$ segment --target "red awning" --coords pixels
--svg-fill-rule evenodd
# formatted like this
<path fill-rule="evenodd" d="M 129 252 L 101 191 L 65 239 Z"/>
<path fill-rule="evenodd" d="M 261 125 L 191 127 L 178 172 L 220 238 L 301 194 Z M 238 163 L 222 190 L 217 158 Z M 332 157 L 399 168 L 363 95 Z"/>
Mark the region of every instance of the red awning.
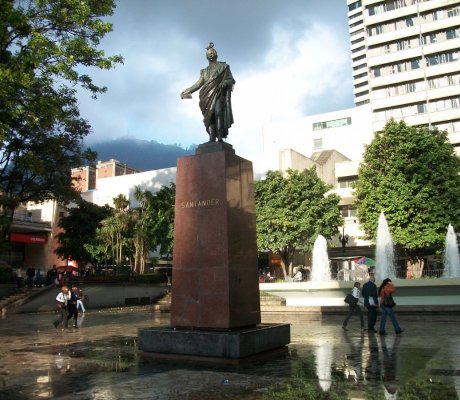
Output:
<path fill-rule="evenodd" d="M 13 242 L 27 243 L 42 244 L 46 244 L 48 240 L 48 235 L 44 234 L 37 234 L 17 233 L 10 233 L 10 241 Z"/>

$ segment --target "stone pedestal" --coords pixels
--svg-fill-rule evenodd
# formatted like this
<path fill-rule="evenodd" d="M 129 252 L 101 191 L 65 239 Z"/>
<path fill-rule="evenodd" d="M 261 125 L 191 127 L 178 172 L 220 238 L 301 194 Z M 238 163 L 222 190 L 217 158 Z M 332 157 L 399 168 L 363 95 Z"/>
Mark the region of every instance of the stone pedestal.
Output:
<path fill-rule="evenodd" d="M 236 155 L 231 146 L 225 143 L 210 143 L 199 146 L 195 156 L 179 158 L 177 166 L 171 315 L 171 329 L 154 328 L 139 330 L 140 348 L 146 352 L 212 357 L 239 358 L 282 347 L 289 343 L 289 325 L 260 325 L 260 307 L 252 163 Z M 217 346 L 216 353 L 209 353 L 209 348 Z"/>
<path fill-rule="evenodd" d="M 252 163 L 237 156 L 228 149 L 179 158 L 177 167 L 175 224 L 174 229 L 173 282 L 171 313 L 171 325 L 178 327 L 188 327 L 214 329 L 227 329 L 260 323 L 260 300 L 258 282 L 257 249 L 255 225 L 255 212 L 253 188 Z"/>
<path fill-rule="evenodd" d="M 228 331 L 177 329 L 171 327 L 159 328 L 145 328 L 139 339 L 139 345 L 144 351 L 156 353 L 159 358 L 166 359 L 174 359 L 176 355 L 181 355 L 185 358 L 202 361 L 206 358 L 221 359 L 242 359 L 277 349 L 289 343 L 290 339 L 290 324 L 271 325 L 261 324 L 254 327 L 244 328 Z"/>

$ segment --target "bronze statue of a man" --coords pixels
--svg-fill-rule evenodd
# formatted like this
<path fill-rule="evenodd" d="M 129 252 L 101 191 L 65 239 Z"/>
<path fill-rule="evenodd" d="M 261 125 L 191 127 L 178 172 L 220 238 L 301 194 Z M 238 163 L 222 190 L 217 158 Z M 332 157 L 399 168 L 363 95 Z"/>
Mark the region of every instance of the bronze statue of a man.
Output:
<path fill-rule="evenodd" d="M 206 56 L 209 62 L 208 66 L 200 71 L 200 77 L 196 83 L 181 93 L 181 98 L 191 98 L 191 94 L 199 89 L 199 105 L 203 115 L 203 121 L 209 136 L 209 141 L 213 142 L 216 140 L 221 141 L 228 136 L 228 130 L 233 123 L 233 117 L 231 105 L 231 94 L 235 81 L 231 73 L 229 65 L 224 62 L 217 62 L 217 52 L 212 41 L 206 49 Z"/>

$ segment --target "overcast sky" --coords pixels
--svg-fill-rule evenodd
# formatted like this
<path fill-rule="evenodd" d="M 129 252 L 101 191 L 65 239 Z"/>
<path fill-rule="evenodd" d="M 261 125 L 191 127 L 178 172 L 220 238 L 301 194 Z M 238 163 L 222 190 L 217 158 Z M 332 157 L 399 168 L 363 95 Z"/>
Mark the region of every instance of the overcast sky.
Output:
<path fill-rule="evenodd" d="M 113 30 L 100 45 L 109 54 L 122 54 L 124 63 L 111 70 L 91 72 L 95 83 L 108 86 L 108 92 L 92 100 L 88 94 L 79 94 L 82 116 L 89 120 L 94 130 L 87 143 L 123 137 L 153 140 L 166 144 L 179 144 L 184 147 L 205 142 L 208 138 L 202 122 L 202 116 L 198 106 L 198 92 L 194 93 L 192 100 L 180 100 L 180 92 L 197 81 L 200 69 L 206 67 L 205 47 L 212 40 L 218 53 L 218 59 L 229 64 L 236 82 L 232 96 L 235 123 L 230 130 L 228 142 L 232 144 L 239 155 L 248 157 L 257 151 L 260 146 L 263 125 L 270 121 L 276 121 L 353 107 L 351 65 L 347 19 L 346 0 L 119 0 L 114 14 L 111 18 Z"/>

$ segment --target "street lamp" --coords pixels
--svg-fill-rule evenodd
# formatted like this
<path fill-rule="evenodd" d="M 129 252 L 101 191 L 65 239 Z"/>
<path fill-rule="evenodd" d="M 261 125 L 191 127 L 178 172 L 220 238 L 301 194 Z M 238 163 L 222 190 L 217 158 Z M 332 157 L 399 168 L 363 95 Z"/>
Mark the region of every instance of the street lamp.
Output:
<path fill-rule="evenodd" d="M 345 255 L 345 248 L 347 244 L 349 239 L 349 235 L 344 233 L 344 225 L 342 228 L 342 234 L 339 234 L 339 241 L 341 242 L 342 248 L 342 253 L 344 257 Z"/>

